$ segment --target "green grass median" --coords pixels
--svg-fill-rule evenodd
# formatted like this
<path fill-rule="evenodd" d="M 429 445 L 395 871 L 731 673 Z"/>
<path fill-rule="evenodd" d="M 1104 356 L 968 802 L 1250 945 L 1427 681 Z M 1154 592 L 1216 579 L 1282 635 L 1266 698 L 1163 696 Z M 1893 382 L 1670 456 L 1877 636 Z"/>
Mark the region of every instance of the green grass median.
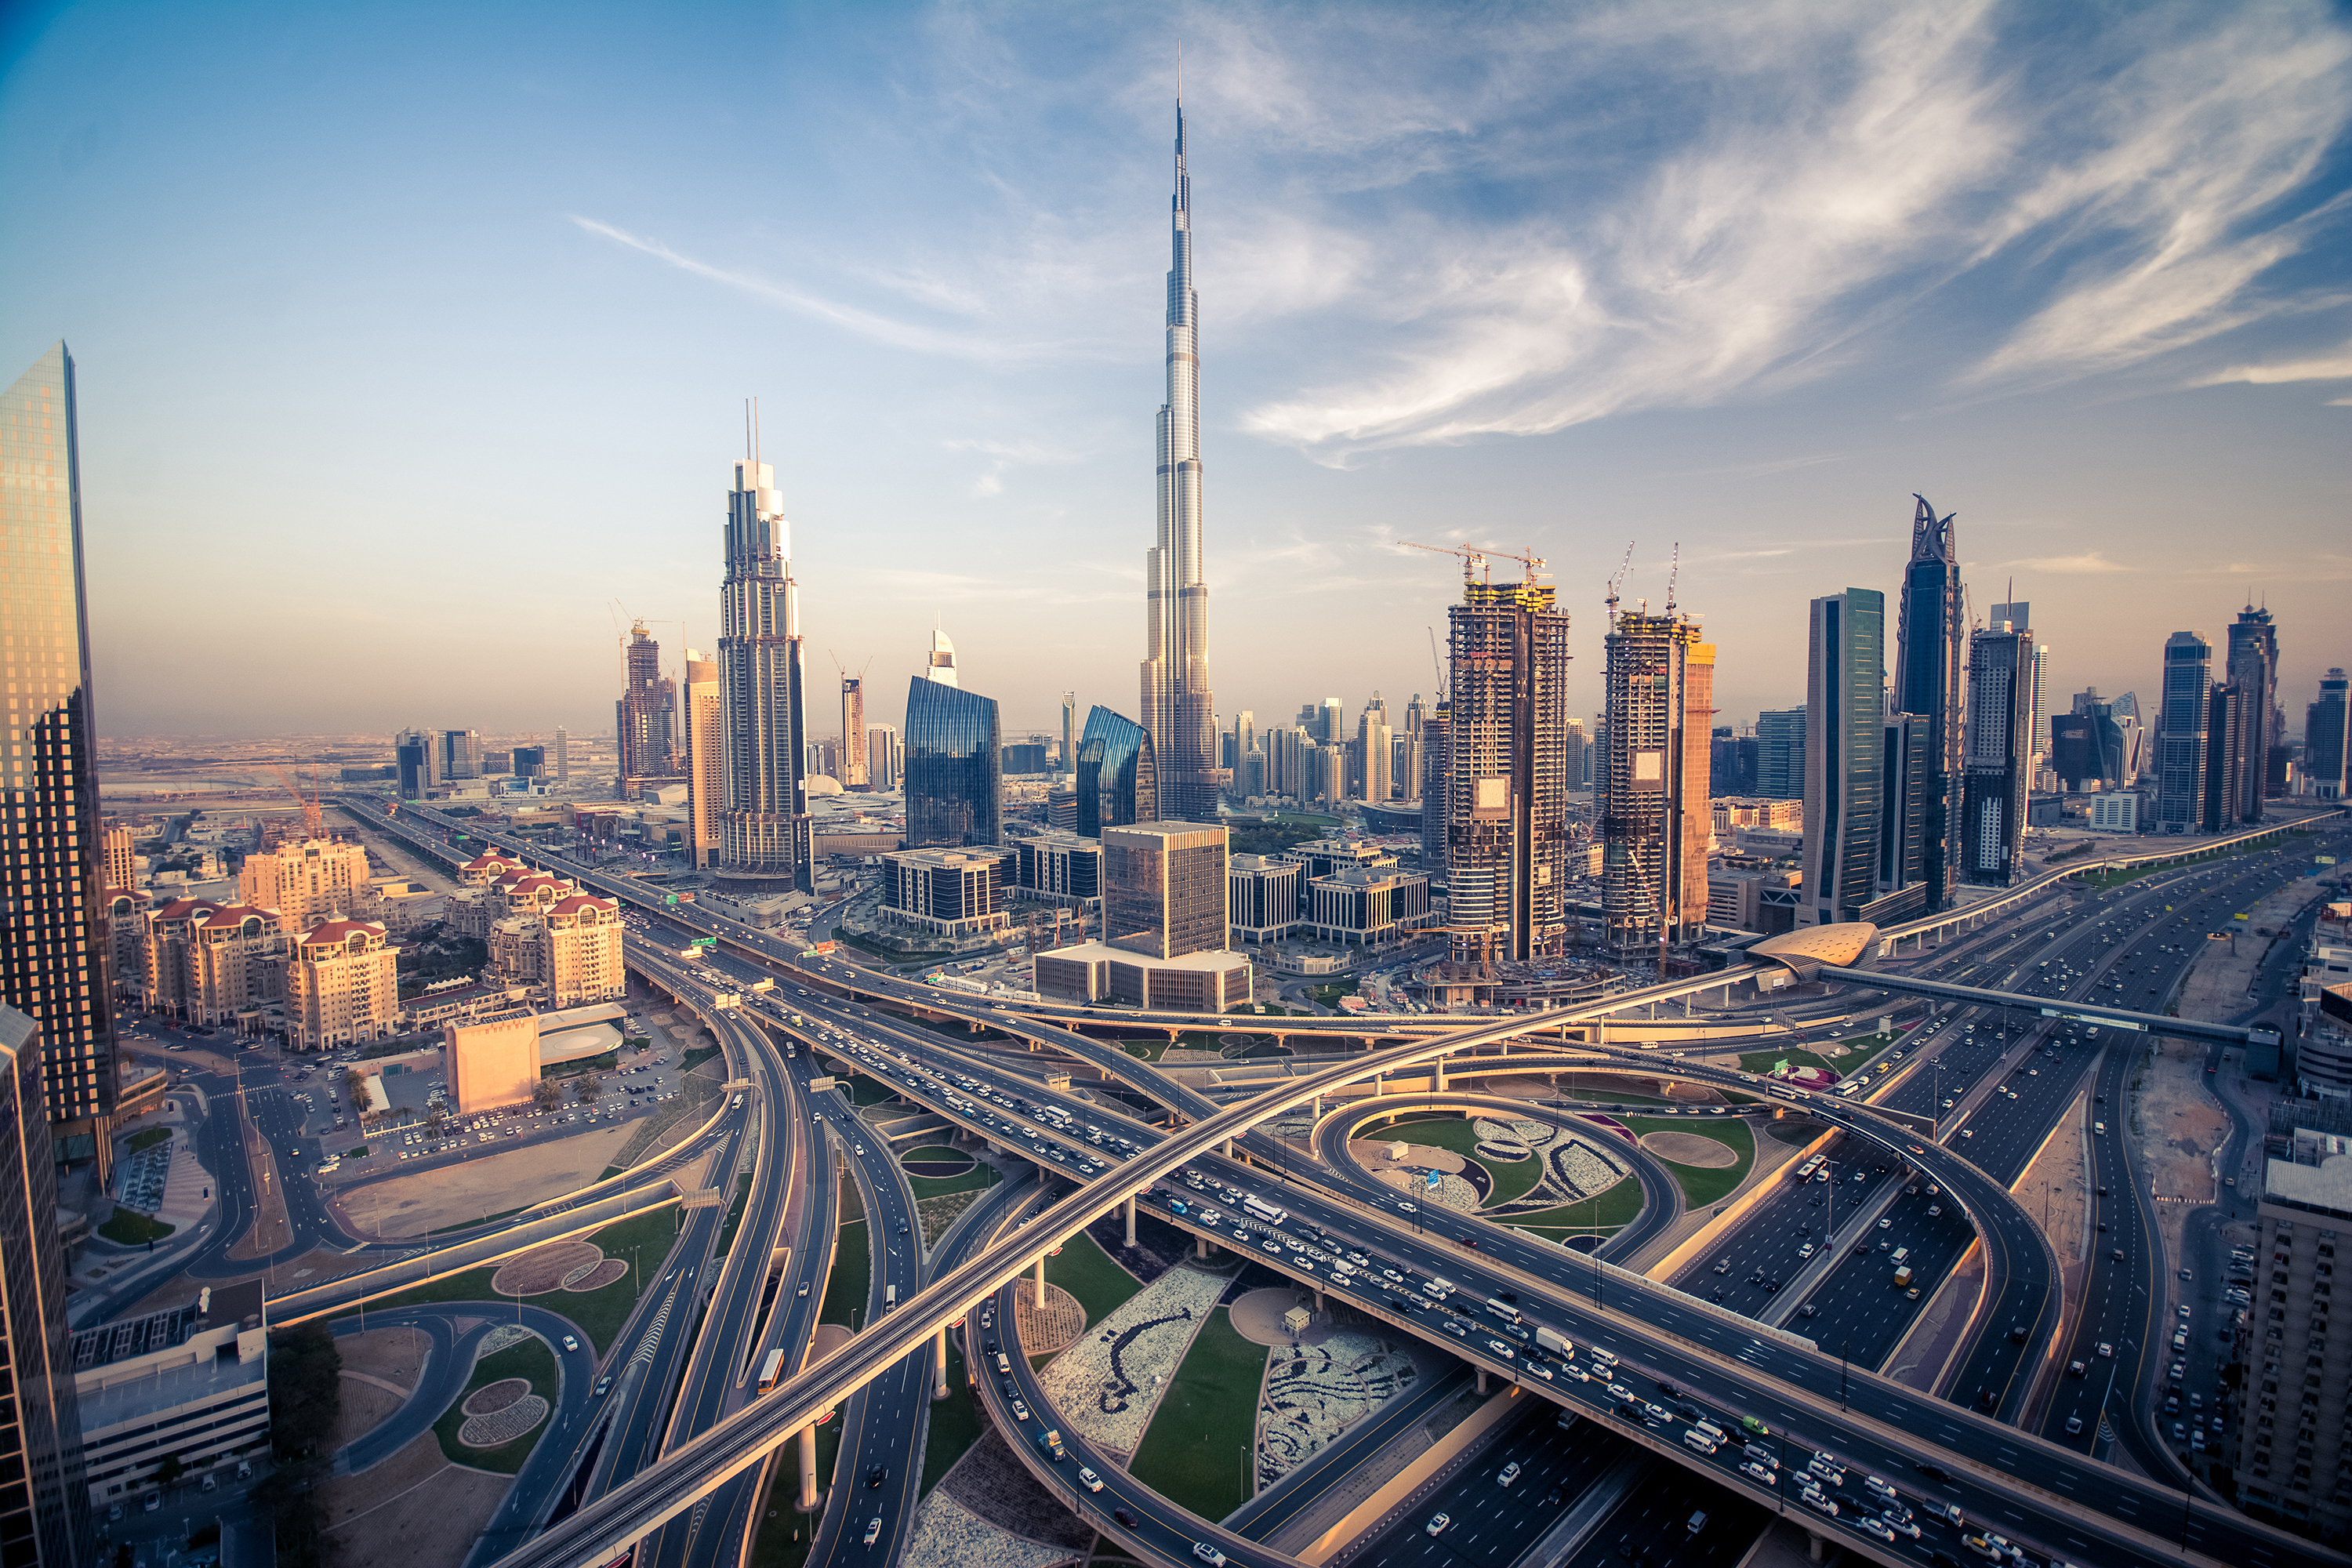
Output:
<path fill-rule="evenodd" d="M 561 1405 L 559 1368 L 550 1346 L 535 1336 L 479 1359 L 466 1388 L 435 1424 L 434 1431 L 444 1456 L 454 1464 L 509 1475 L 517 1474 L 544 1435 Z M 513 1377 L 529 1381 L 531 1393 L 547 1402 L 549 1412 L 530 1431 L 499 1447 L 478 1449 L 460 1443 L 457 1434 L 465 1423 L 464 1404 L 479 1389 Z"/>
<path fill-rule="evenodd" d="M 1186 1510 L 1209 1520 L 1223 1519 L 1251 1497 L 1256 1413 L 1267 1355 L 1267 1348 L 1249 1342 L 1233 1329 L 1226 1308 L 1214 1308 L 1171 1382 L 1129 1469 L 1137 1479 Z"/>
<path fill-rule="evenodd" d="M 1695 1209 L 1718 1201 L 1736 1190 L 1752 1165 L 1754 1157 L 1753 1135 L 1744 1121 L 1728 1119 L 1699 1124 L 1677 1119 L 1627 1117 L 1622 1120 L 1639 1137 L 1656 1132 L 1678 1132 L 1727 1145 L 1738 1157 L 1730 1166 L 1706 1167 L 1682 1164 L 1654 1153 L 1675 1175 L 1684 1190 L 1686 1205 Z"/>

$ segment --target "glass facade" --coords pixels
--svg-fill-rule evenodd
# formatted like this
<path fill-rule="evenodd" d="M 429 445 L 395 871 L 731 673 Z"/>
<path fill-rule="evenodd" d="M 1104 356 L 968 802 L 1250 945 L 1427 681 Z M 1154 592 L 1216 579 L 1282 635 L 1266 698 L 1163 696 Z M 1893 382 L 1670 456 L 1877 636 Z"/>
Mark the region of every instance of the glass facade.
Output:
<path fill-rule="evenodd" d="M 1077 750 L 1076 777 L 1077 830 L 1082 837 L 1097 837 L 1104 827 L 1159 819 L 1158 778 L 1151 741 L 1141 726 L 1098 704 L 1092 709 Z"/>
<path fill-rule="evenodd" d="M 73 363 L 60 342 L 0 396 L 0 658 L 8 689 L 7 727 L 0 746 L 0 790 L 5 790 L 5 821 L 0 821 L 0 998 L 40 1025 L 47 1101 L 60 1159 L 110 1158 L 101 1123 L 116 1099 L 115 1042 L 106 991 L 98 783 L 93 766 L 89 661 L 84 602 Z"/>
<path fill-rule="evenodd" d="M 73 1568 L 94 1561 L 77 1390 L 68 1353 L 64 1272 L 58 1235 L 54 1159 L 45 1110 L 38 1026 L 16 1009 L 0 1006 L 0 1176 L 5 1176 L 5 1195 L 0 1197 L 0 1392 L 9 1418 L 0 1425 L 0 1561 L 39 1568 Z"/>
<path fill-rule="evenodd" d="M 919 676 L 911 680 L 906 717 L 905 760 L 906 848 L 949 847 L 997 843 L 1001 840 L 1003 795 L 1000 720 L 995 700 Z"/>
<path fill-rule="evenodd" d="M 1223 949 L 1226 942 L 1229 836 L 1227 829 L 1173 823 L 1150 823 L 1107 829 L 1102 837 L 1105 942 L 1108 945 L 1163 959 Z"/>

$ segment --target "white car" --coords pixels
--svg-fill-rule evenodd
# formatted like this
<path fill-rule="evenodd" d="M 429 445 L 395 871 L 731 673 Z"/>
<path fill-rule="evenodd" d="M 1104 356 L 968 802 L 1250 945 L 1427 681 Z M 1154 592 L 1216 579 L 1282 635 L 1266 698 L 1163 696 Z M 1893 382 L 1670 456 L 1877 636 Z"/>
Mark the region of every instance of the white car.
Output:
<path fill-rule="evenodd" d="M 1195 1558 L 1215 1568 L 1223 1568 L 1227 1561 L 1226 1555 L 1219 1549 L 1211 1543 L 1204 1542 L 1195 1542 L 1192 1552 Z"/>
<path fill-rule="evenodd" d="M 1517 1461 L 1507 1463 L 1497 1474 L 1498 1484 L 1505 1488 L 1512 1487 L 1522 1472 L 1522 1467 Z"/>
<path fill-rule="evenodd" d="M 1100 1492 L 1104 1488 L 1104 1483 L 1099 1475 L 1089 1468 L 1082 1467 L 1077 1470 L 1077 1479 L 1091 1492 Z"/>
<path fill-rule="evenodd" d="M 1433 1537 L 1443 1533 L 1451 1524 L 1450 1515 L 1441 1512 L 1433 1516 L 1424 1527 L 1426 1535 Z"/>

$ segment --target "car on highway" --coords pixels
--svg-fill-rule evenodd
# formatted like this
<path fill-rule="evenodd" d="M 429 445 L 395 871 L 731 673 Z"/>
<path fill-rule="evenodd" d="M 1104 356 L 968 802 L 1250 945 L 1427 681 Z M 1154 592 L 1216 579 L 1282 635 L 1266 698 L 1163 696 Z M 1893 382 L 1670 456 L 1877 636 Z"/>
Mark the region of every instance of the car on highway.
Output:
<path fill-rule="evenodd" d="M 1497 1473 L 1496 1479 L 1499 1485 L 1507 1489 L 1515 1484 L 1522 1473 L 1522 1467 L 1517 1461 L 1507 1462 Z"/>
<path fill-rule="evenodd" d="M 868 1546 L 876 1544 L 878 1540 L 884 1521 L 877 1516 L 870 1520 L 862 1538 L 862 1544 Z"/>
<path fill-rule="evenodd" d="M 577 1341 L 573 1335 L 566 1334 L 562 1337 L 562 1343 L 564 1350 L 570 1352 L 576 1352 L 580 1348 Z"/>
<path fill-rule="evenodd" d="M 1223 1568 L 1227 1561 L 1226 1554 L 1212 1543 L 1204 1542 L 1195 1542 L 1192 1554 L 1197 1559 L 1210 1565 L 1210 1568 Z"/>

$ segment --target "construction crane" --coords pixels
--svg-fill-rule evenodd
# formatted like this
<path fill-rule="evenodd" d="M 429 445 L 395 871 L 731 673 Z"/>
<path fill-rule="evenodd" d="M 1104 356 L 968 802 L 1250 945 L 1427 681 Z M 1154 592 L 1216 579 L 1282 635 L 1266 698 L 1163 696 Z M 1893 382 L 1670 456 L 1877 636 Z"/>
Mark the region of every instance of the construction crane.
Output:
<path fill-rule="evenodd" d="M 1612 624 L 1622 584 L 1629 574 L 1636 542 L 1629 540 L 1627 549 L 1618 569 L 1608 580 L 1608 592 L 1605 600 Z"/>
<path fill-rule="evenodd" d="M 313 839 L 323 837 L 322 808 L 319 799 L 314 773 L 310 794 L 306 796 L 298 783 L 296 775 L 284 766 L 271 763 L 270 768 L 301 810 L 308 837 Z"/>
<path fill-rule="evenodd" d="M 1491 583 L 1490 557 L 1517 562 L 1526 568 L 1530 577 L 1542 572 L 1547 563 L 1544 558 L 1487 547 L 1456 547 L 1436 546 L 1412 542 L 1396 541 L 1398 546 L 1454 555 L 1463 561 L 1465 584 L 1475 581 L 1474 574 L 1486 573 L 1485 581 Z"/>
<path fill-rule="evenodd" d="M 1433 626 L 1425 627 L 1428 632 L 1436 684 L 1434 690 L 1440 694 L 1449 690 L 1443 662 L 1440 657 Z"/>

